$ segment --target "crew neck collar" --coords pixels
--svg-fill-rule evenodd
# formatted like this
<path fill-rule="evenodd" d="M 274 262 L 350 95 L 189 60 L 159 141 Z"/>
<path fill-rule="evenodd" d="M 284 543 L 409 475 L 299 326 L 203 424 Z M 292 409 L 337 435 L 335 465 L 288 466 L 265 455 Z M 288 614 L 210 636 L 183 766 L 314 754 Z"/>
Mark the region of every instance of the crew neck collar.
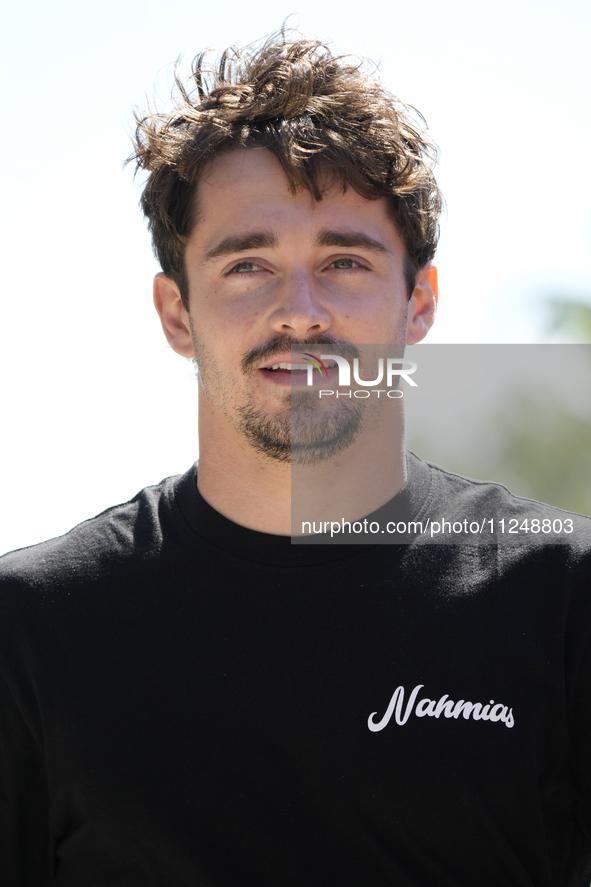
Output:
<path fill-rule="evenodd" d="M 292 543 L 291 537 L 258 532 L 233 522 L 214 509 L 202 496 L 197 485 L 197 464 L 175 481 L 174 497 L 182 516 L 192 532 L 225 553 L 251 562 L 279 566 L 310 566 L 353 558 L 375 547 L 368 544 L 326 544 L 321 536 L 311 537 L 308 544 Z M 431 483 L 431 472 L 428 465 L 409 451 L 407 457 L 407 481 L 394 498 L 366 517 L 370 521 L 390 520 L 400 518 L 412 520 L 420 513 L 429 495 Z"/>

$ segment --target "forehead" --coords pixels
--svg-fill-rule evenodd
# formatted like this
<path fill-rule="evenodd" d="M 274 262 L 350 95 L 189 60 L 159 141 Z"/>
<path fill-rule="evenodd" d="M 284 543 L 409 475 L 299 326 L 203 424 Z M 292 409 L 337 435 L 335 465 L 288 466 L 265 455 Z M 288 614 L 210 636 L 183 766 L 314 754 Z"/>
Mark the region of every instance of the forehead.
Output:
<path fill-rule="evenodd" d="M 337 176 L 326 173 L 327 190 L 319 202 L 305 189 L 293 191 L 279 162 L 269 150 L 258 148 L 237 148 L 216 158 L 205 171 L 198 185 L 196 196 L 196 222 L 190 242 L 207 253 L 221 236 L 241 235 L 245 230 L 272 230 L 281 241 L 282 235 L 302 239 L 315 239 L 318 231 L 324 229 L 350 228 L 363 231 L 369 236 L 385 238 L 389 248 L 397 253 L 404 252 L 396 227 L 389 214 L 386 198 L 366 199 L 351 188 L 344 192 Z"/>

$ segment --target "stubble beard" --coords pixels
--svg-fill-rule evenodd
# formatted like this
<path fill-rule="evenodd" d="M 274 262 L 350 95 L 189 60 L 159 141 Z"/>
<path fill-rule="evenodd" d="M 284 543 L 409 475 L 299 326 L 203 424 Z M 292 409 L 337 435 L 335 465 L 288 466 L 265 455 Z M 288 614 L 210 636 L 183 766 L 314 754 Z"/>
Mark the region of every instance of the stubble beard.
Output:
<path fill-rule="evenodd" d="M 351 446 L 363 429 L 364 408 L 360 402 L 339 401 L 335 409 L 322 409 L 317 391 L 287 391 L 283 398 L 281 415 L 270 415 L 261 407 L 255 407 L 252 403 L 241 406 L 234 412 L 228 408 L 228 380 L 221 374 L 197 336 L 190 317 L 195 356 L 195 365 L 204 390 L 210 400 L 220 409 L 253 449 L 271 462 L 289 465 L 312 466 L 335 458 Z M 331 344 L 318 336 L 318 344 Z M 312 338 L 309 345 L 316 344 Z"/>
<path fill-rule="evenodd" d="M 313 466 L 336 458 L 353 445 L 363 431 L 371 427 L 384 405 L 384 401 L 369 402 L 343 399 L 338 401 L 333 409 L 322 409 L 318 391 L 297 391 L 293 389 L 283 397 L 284 412 L 283 416 L 270 416 L 261 408 L 255 408 L 252 404 L 239 408 L 239 430 L 252 447 L 270 461 L 301 466 Z M 320 335 L 311 338 L 303 344 L 310 346 L 318 345 L 335 346 L 342 353 L 346 347 L 348 354 L 359 355 L 355 345 L 327 341 L 327 337 Z M 396 342 L 404 354 L 408 308 L 406 303 Z M 243 370 L 246 374 L 250 367 L 249 355 L 244 357 Z M 272 351 L 275 342 L 269 341 L 268 348 Z"/>
<path fill-rule="evenodd" d="M 361 404 L 341 401 L 335 410 L 319 410 L 318 392 L 291 392 L 285 395 L 284 406 L 287 413 L 281 416 L 270 416 L 262 409 L 250 405 L 239 408 L 239 430 L 254 449 L 266 458 L 275 462 L 305 466 L 312 466 L 338 457 L 354 443 L 363 428 L 363 408 Z"/>

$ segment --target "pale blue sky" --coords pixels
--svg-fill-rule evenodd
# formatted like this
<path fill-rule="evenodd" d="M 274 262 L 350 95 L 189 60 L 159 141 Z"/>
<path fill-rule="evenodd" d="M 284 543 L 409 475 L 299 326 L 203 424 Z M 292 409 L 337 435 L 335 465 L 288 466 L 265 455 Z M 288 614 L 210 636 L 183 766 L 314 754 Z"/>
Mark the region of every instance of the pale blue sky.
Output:
<path fill-rule="evenodd" d="M 171 65 L 180 53 L 186 61 L 207 45 L 249 42 L 277 28 L 285 17 L 305 31 L 333 41 L 340 52 L 361 52 L 381 62 L 382 78 L 397 96 L 421 109 L 442 152 L 439 177 L 448 205 L 439 253 L 441 307 L 432 342 L 543 341 L 543 298 L 554 293 L 591 298 L 591 129 L 588 39 L 591 15 L 588 2 L 504 0 L 489 6 L 460 0 L 414 4 L 299 3 L 209 4 L 124 0 L 93 5 L 59 0 L 51 5 L 37 1 L 12 7 L 4 14 L 1 59 L 3 86 L 3 303 L 0 354 L 5 425 L 3 449 L 5 471 L 0 551 L 52 536 L 166 475 L 184 470 L 197 456 L 196 388 L 187 365 L 167 348 L 151 305 L 151 278 L 157 269 L 137 204 L 140 189 L 121 162 L 128 153 L 132 106 L 157 90 L 163 100 L 169 91 Z"/>

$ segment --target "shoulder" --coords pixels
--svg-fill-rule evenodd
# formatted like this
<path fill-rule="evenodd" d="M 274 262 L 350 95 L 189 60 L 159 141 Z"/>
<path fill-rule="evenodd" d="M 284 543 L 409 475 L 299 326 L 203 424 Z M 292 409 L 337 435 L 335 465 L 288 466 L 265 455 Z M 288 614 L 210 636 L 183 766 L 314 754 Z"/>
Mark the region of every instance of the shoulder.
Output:
<path fill-rule="evenodd" d="M 429 473 L 429 490 L 419 513 L 421 532 L 403 557 L 403 569 L 411 575 L 427 575 L 428 580 L 447 593 L 469 594 L 485 587 L 498 589 L 500 583 L 518 597 L 528 590 L 535 598 L 548 595 L 567 601 L 574 595 L 585 612 L 589 611 L 591 583 L 591 518 L 540 502 L 515 495 L 501 483 L 473 479 L 456 474 L 431 463 L 423 463 Z"/>
<path fill-rule="evenodd" d="M 32 546 L 11 552 L 0 557 L 0 601 L 12 589 L 27 587 L 31 589 L 54 589 L 74 583 L 80 585 L 110 571 L 113 564 L 123 565 L 128 559 L 149 561 L 159 554 L 163 541 L 163 525 L 174 501 L 174 487 L 179 478 L 172 476 L 153 486 L 146 487 L 130 500 L 107 509 L 98 515 L 81 523 L 65 534 Z"/>
<path fill-rule="evenodd" d="M 400 564 L 404 581 L 420 586 L 437 606 L 474 607 L 475 626 L 485 613 L 497 612 L 501 619 L 513 619 L 527 631 L 535 624 L 544 624 L 549 631 L 576 633 L 579 638 L 591 635 L 591 518 L 517 496 L 501 484 L 470 479 L 428 463 L 430 479 L 428 495 L 422 506 L 420 516 L 422 531 L 401 555 Z M 434 522 L 439 524 L 437 533 L 431 534 Z M 448 522 L 444 533 L 443 521 Z"/>
<path fill-rule="evenodd" d="M 474 531 L 477 523 L 485 530 L 490 529 L 497 542 L 500 535 L 507 542 L 527 541 L 534 545 L 563 545 L 582 552 L 591 550 L 591 517 L 563 509 L 543 502 L 516 495 L 501 483 L 470 478 L 446 470 L 432 463 L 426 463 L 430 469 L 432 481 L 429 509 L 453 520 L 473 522 Z"/>

